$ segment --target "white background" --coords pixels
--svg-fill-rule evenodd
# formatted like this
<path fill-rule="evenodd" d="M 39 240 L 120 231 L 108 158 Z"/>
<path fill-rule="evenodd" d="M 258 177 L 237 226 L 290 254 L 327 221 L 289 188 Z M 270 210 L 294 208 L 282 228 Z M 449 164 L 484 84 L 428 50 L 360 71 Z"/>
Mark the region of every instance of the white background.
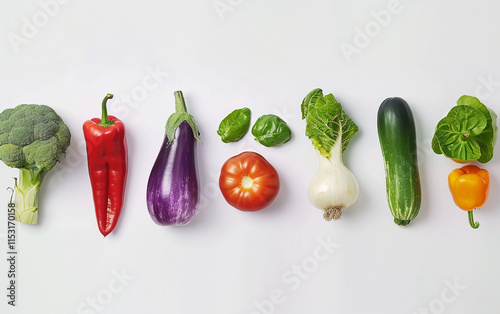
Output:
<path fill-rule="evenodd" d="M 456 207 L 447 188 L 447 174 L 459 165 L 431 151 L 430 142 L 435 126 L 463 94 L 475 95 L 488 106 L 500 112 L 499 31 L 499 1 L 456 1 L 402 0 L 391 7 L 397 14 L 383 15 L 392 2 L 385 0 L 370 1 L 220 0 L 231 9 L 218 12 L 212 0 L 158 1 L 53 1 L 46 14 L 40 1 L 3 1 L 0 16 L 0 110 L 23 103 L 48 104 L 56 110 L 71 129 L 73 141 L 66 157 L 46 178 L 40 192 L 39 225 L 18 225 L 17 307 L 7 306 L 6 213 L 9 192 L 1 192 L 0 242 L 0 313 L 412 313 L 498 313 L 500 249 L 499 161 L 496 157 L 484 167 L 491 172 L 491 193 L 488 203 L 474 214 L 481 225 L 477 231 L 468 227 L 467 214 Z M 358 202 L 346 211 L 340 221 L 324 222 L 320 211 L 309 204 L 306 194 L 308 182 L 318 168 L 314 149 L 304 134 L 305 123 L 300 118 L 300 103 L 307 93 L 317 87 L 334 94 L 360 128 L 344 154 L 344 161 L 358 179 L 360 190 Z M 184 227 L 160 227 L 151 221 L 145 203 L 146 183 L 163 138 L 163 126 L 174 109 L 173 91 L 183 90 L 190 113 L 196 118 L 204 144 L 197 147 L 202 204 L 192 223 Z M 127 124 L 130 166 L 125 205 L 117 227 L 106 239 L 99 233 L 95 218 L 81 126 L 85 120 L 100 116 L 100 102 L 107 92 L 116 94 L 108 109 Z M 405 228 L 395 225 L 387 205 L 383 164 L 376 129 L 376 113 L 381 101 L 390 96 L 401 96 L 411 105 L 416 121 L 423 203 L 419 215 Z M 273 206 L 256 213 L 239 212 L 224 201 L 217 184 L 220 167 L 226 159 L 245 150 L 259 151 L 280 173 L 282 188 Z M 251 108 L 254 122 L 260 114 L 276 113 L 288 122 L 295 137 L 283 147 L 266 148 L 255 142 L 250 133 L 239 143 L 223 144 L 216 133 L 219 122 L 231 111 L 244 106 Z M 0 189 L 11 186 L 18 171 L 0 164 Z M 358 44 L 357 51 L 346 57 L 341 46 Z M 327 252 L 319 242 L 333 242 L 339 246 Z M 35 20 L 35 30 L 25 26 Z M 371 36 L 363 41 L 360 31 Z"/>

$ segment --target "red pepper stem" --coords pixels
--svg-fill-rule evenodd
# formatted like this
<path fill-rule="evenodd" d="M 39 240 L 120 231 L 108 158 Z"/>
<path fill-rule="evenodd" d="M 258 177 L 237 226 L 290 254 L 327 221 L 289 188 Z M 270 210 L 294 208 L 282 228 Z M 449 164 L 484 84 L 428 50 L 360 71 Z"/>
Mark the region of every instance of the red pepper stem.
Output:
<path fill-rule="evenodd" d="M 473 214 L 473 210 L 469 211 L 468 210 L 468 214 L 469 222 L 472 228 L 477 229 L 479 226 L 479 222 L 474 222 Z"/>
<path fill-rule="evenodd" d="M 108 119 L 107 108 L 107 101 L 108 99 L 112 99 L 114 95 L 108 93 L 105 97 L 102 102 L 102 115 L 101 122 L 97 124 L 100 125 L 106 128 L 107 127 L 114 125 L 114 122 Z"/>
<path fill-rule="evenodd" d="M 176 91 L 174 92 L 175 100 L 175 105 L 176 113 L 187 113 L 187 109 L 182 91 Z"/>

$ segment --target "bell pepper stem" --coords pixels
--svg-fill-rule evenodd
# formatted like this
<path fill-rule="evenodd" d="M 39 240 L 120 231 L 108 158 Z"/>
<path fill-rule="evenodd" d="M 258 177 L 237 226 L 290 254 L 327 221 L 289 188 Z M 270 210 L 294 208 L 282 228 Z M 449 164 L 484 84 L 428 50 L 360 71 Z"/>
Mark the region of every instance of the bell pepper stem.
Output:
<path fill-rule="evenodd" d="M 470 224 L 472 228 L 477 229 L 479 226 L 480 225 L 479 222 L 474 222 L 473 213 L 472 209 L 471 211 L 468 211 L 469 224 Z"/>
<path fill-rule="evenodd" d="M 101 122 L 97 124 L 100 125 L 106 128 L 112 125 L 114 125 L 114 122 L 108 119 L 107 108 L 107 101 L 108 99 L 112 99 L 114 95 L 108 93 L 104 98 L 102 102 L 102 115 Z"/>

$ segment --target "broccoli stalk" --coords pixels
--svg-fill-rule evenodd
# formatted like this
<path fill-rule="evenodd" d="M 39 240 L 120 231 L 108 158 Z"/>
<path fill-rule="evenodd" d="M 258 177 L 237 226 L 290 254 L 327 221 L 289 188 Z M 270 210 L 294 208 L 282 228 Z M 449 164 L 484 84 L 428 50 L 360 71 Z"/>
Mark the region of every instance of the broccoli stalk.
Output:
<path fill-rule="evenodd" d="M 71 135 L 69 129 L 53 109 L 44 105 L 20 105 L 14 108 L 7 109 L 0 113 L 0 158 L 6 165 L 20 170 L 19 178 L 15 182 L 15 219 L 23 223 L 36 224 L 38 219 L 38 193 L 45 175 L 55 166 L 60 155 L 65 153 L 70 143 Z"/>
<path fill-rule="evenodd" d="M 15 178 L 15 182 L 14 189 L 16 193 L 15 198 L 15 220 L 21 222 L 31 224 L 36 224 L 38 217 L 38 194 L 41 184 L 46 173 L 45 171 L 30 169 L 32 168 L 20 168 L 19 180 Z"/>

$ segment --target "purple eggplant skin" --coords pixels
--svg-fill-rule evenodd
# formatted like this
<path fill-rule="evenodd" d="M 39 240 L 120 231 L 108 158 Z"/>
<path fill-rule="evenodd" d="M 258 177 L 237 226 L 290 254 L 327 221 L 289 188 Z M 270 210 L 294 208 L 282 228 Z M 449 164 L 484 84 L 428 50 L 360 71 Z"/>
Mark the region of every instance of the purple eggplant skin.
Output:
<path fill-rule="evenodd" d="M 166 132 L 162 146 L 152 169 L 148 182 L 147 189 L 147 204 L 148 210 L 154 222 L 163 226 L 180 226 L 188 224 L 195 214 L 198 208 L 200 200 L 200 193 L 196 159 L 196 142 L 199 138 L 194 136 L 193 129 L 194 119 L 191 124 L 184 120 L 179 125 L 174 127 L 174 134 L 172 141 L 169 137 L 169 132 Z M 198 134 L 196 125 L 195 130 Z"/>
<path fill-rule="evenodd" d="M 169 144 L 168 136 L 166 135 L 161 149 L 152 169 L 149 179 L 147 189 L 147 203 L 149 212 L 154 222 L 160 225 L 185 225 L 191 220 L 198 208 L 200 197 L 199 183 L 196 164 L 196 140 L 193 135 L 192 129 L 185 120 L 180 125 L 176 133 L 176 138 Z"/>

